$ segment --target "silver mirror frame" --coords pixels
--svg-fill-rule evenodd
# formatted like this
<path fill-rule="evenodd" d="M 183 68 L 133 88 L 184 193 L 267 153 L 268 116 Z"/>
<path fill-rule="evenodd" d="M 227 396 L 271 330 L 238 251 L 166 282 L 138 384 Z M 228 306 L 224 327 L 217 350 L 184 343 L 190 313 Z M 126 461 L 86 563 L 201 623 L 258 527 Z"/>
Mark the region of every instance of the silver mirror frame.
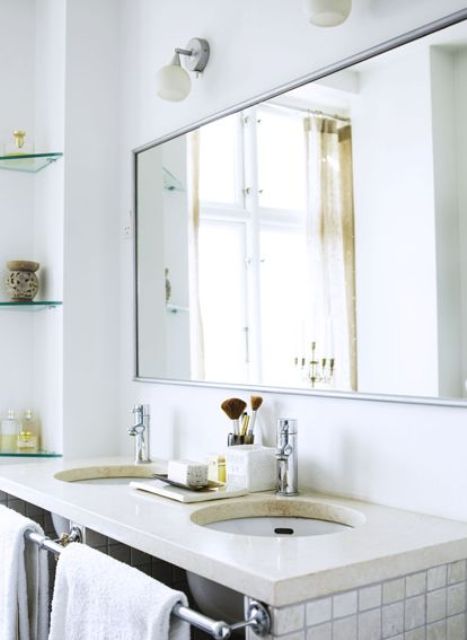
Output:
<path fill-rule="evenodd" d="M 461 22 L 467 19 L 467 8 L 465 8 L 355 54 L 281 86 L 271 91 L 256 96 L 163 136 L 151 142 L 136 148 L 132 152 L 133 180 L 133 203 L 134 235 L 133 246 L 134 326 L 133 330 L 134 368 L 133 380 L 137 382 L 238 390 L 249 390 L 253 388 L 264 393 L 283 393 L 291 395 L 309 396 L 348 400 L 357 400 L 396 403 L 459 407 L 467 408 L 467 399 L 457 399 L 431 397 L 332 391 L 292 388 L 285 388 L 256 385 L 236 384 L 143 377 L 139 376 L 138 346 L 139 342 L 138 329 L 138 279 L 137 226 L 137 162 L 138 154 L 214 121 L 279 96 L 284 93 L 348 68 L 377 56 Z"/>

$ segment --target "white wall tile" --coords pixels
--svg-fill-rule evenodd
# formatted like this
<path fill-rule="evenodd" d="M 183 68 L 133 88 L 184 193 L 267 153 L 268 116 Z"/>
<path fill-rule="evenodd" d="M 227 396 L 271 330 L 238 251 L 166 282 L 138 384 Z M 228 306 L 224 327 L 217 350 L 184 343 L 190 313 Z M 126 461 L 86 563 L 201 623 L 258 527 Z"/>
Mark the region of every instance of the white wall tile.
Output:
<path fill-rule="evenodd" d="M 350 616 L 350 617 L 337 620 L 333 622 L 333 640 L 357 640 L 357 616 Z"/>
<path fill-rule="evenodd" d="M 308 628 L 306 632 L 306 640 L 332 640 L 332 625 L 329 621 L 327 623 Z"/>
<path fill-rule="evenodd" d="M 447 640 L 465 640 L 466 627 L 465 622 L 465 613 L 460 615 L 454 616 L 447 619 Z"/>
<path fill-rule="evenodd" d="M 466 595 L 465 582 L 463 583 L 459 583 L 452 586 L 448 587 L 447 592 L 447 610 L 448 616 L 454 615 L 465 611 L 466 605 Z"/>
<path fill-rule="evenodd" d="M 299 605 L 273 609 L 272 622 L 274 635 L 281 635 L 290 633 L 298 630 L 303 629 L 305 620 L 305 609 L 303 604 Z"/>
<path fill-rule="evenodd" d="M 446 617 L 447 605 L 447 592 L 445 588 L 427 593 L 427 602 L 426 603 L 427 607 L 427 622 L 429 623 L 441 620 Z"/>
<path fill-rule="evenodd" d="M 383 638 L 386 639 L 403 632 L 404 628 L 404 602 L 399 602 L 391 605 L 383 606 L 382 611 L 382 624 Z"/>
<path fill-rule="evenodd" d="M 426 640 L 447 640 L 447 627 L 446 620 L 442 620 L 431 624 L 427 625 L 426 634 Z"/>
<path fill-rule="evenodd" d="M 466 560 L 460 560 L 462 561 L 455 562 L 448 565 L 448 584 L 452 584 L 466 580 Z"/>
<path fill-rule="evenodd" d="M 358 640 L 380 640 L 382 628 L 381 623 L 381 609 L 373 609 L 359 614 L 358 619 Z"/>
<path fill-rule="evenodd" d="M 443 587 L 447 584 L 447 565 L 442 565 L 437 567 L 432 568 L 427 571 L 427 589 L 432 590 L 437 589 Z"/>
<path fill-rule="evenodd" d="M 280 640 L 305 640 L 305 630 L 301 630 L 303 631 L 299 631 L 281 636 Z"/>
<path fill-rule="evenodd" d="M 425 624 L 425 600 L 424 596 L 415 596 L 417 597 L 410 598 L 405 601 L 405 629 L 410 630 Z"/>
<path fill-rule="evenodd" d="M 315 625 L 321 623 L 325 622 L 331 619 L 332 605 L 331 607 L 332 602 L 331 598 L 323 598 L 321 599 L 312 601 L 306 605 L 306 622 L 307 626 Z"/>
<path fill-rule="evenodd" d="M 403 600 L 405 596 L 405 582 L 403 578 L 399 579 L 393 580 L 383 583 L 383 604 L 389 604 L 398 601 Z"/>
<path fill-rule="evenodd" d="M 419 595 L 426 591 L 427 581 L 426 572 L 421 572 L 407 576 L 406 581 L 406 597 L 409 597 Z"/>
<path fill-rule="evenodd" d="M 419 627 L 419 628 L 409 631 L 404 634 L 404 640 L 426 640 L 425 629 L 425 627 Z"/>
<path fill-rule="evenodd" d="M 337 595 L 333 597 L 333 618 L 345 617 L 356 613 L 357 609 L 357 591 L 349 591 L 351 592 L 342 593 Z"/>
<path fill-rule="evenodd" d="M 382 587 L 380 583 L 376 585 L 372 585 L 368 587 L 362 588 L 359 591 L 358 599 L 359 601 L 359 610 L 362 611 L 374 608 L 381 606 L 382 600 Z"/>

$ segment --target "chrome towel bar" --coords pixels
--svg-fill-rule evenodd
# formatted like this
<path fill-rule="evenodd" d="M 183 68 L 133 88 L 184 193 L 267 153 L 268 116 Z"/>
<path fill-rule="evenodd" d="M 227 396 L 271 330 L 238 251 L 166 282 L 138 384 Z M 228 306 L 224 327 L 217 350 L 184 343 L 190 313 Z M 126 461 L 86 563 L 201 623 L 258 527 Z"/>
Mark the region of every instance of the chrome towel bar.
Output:
<path fill-rule="evenodd" d="M 247 610 L 247 619 L 238 623 L 228 624 L 223 621 L 217 621 L 180 604 L 175 605 L 172 612 L 175 616 L 210 635 L 216 640 L 228 640 L 234 631 L 250 627 L 255 634 L 262 637 L 270 633 L 271 625 L 271 619 L 266 606 L 260 602 L 251 600 Z M 73 527 L 70 532 L 56 541 L 32 531 L 27 531 L 25 535 L 26 539 L 44 549 L 59 556 L 68 542 L 80 542 L 81 534 L 79 527 Z"/>

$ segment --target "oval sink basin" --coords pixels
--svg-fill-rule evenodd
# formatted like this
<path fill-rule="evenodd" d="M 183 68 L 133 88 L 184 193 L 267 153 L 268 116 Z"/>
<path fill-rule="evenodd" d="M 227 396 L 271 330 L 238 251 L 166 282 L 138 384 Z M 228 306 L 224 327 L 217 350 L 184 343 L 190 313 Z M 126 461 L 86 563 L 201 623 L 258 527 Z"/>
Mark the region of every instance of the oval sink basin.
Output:
<path fill-rule="evenodd" d="M 340 532 L 344 529 L 348 529 L 349 525 L 325 521 L 311 518 L 273 517 L 259 516 L 261 517 L 254 517 L 233 519 L 207 524 L 208 528 L 229 533 L 240 534 L 252 536 L 284 537 L 299 536 L 310 536 L 321 535 Z"/>
<path fill-rule="evenodd" d="M 365 523 L 365 517 L 358 511 L 336 505 L 303 499 L 289 499 L 271 498 L 259 501 L 213 505 L 196 511 L 191 516 L 192 521 L 199 525 L 222 532 L 240 535 L 288 538 L 292 537 L 325 535 L 340 533 L 361 525 Z"/>
<path fill-rule="evenodd" d="M 54 477 L 59 480 L 67 482 L 77 482 L 85 484 L 110 485 L 128 484 L 132 480 L 136 478 L 141 479 L 151 479 L 154 473 L 163 473 L 167 470 L 161 465 L 156 465 L 152 464 L 146 465 L 107 465 L 82 467 L 67 469 L 56 473 Z"/>

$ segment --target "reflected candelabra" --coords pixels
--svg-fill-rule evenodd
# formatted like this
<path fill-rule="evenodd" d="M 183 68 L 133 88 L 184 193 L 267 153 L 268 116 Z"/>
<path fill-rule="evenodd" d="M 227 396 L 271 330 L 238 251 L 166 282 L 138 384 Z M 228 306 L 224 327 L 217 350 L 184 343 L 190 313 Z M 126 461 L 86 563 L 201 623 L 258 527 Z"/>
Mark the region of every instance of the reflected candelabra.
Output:
<path fill-rule="evenodd" d="M 333 381 L 335 368 L 335 357 L 323 357 L 319 360 L 316 355 L 317 347 L 316 341 L 311 342 L 311 356 L 309 360 L 305 357 L 295 357 L 295 366 L 299 368 L 302 379 L 310 383 L 312 388 L 316 388 L 317 385 L 331 385 Z"/>

